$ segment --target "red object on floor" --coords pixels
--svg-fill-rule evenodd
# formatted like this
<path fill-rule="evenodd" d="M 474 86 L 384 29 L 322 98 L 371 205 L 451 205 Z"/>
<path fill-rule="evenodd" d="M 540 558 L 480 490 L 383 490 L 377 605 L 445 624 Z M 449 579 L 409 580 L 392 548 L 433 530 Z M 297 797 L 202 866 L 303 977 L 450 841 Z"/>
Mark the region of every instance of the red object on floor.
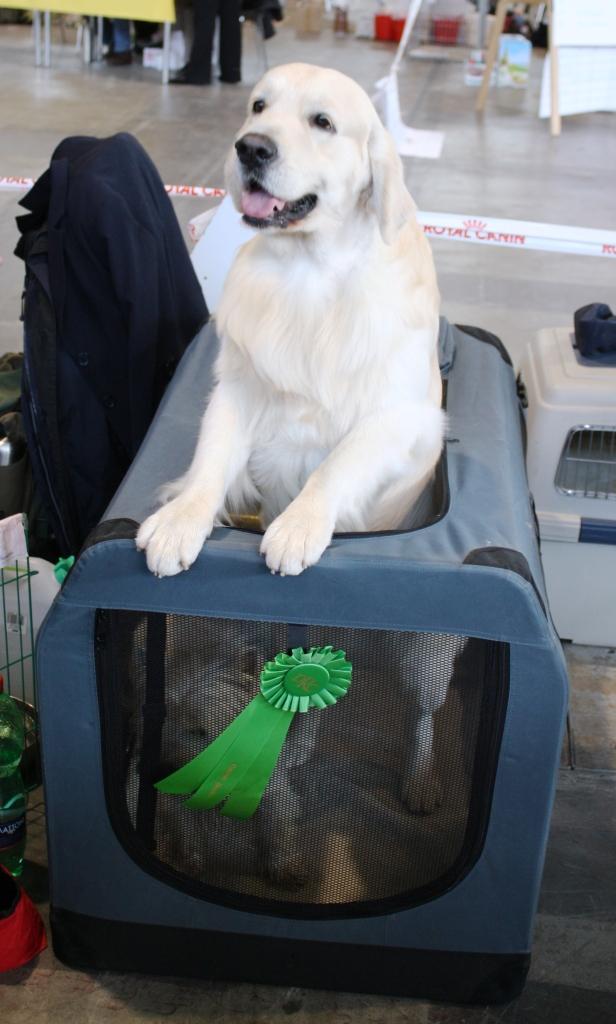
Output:
<path fill-rule="evenodd" d="M 381 41 L 391 41 L 392 37 L 392 19 L 390 15 L 381 14 L 375 15 L 374 22 L 374 39 Z"/>
<path fill-rule="evenodd" d="M 30 961 L 48 946 L 43 922 L 30 899 L 8 872 L 0 866 L 0 972 L 8 971 L 24 965 Z"/>
<path fill-rule="evenodd" d="M 461 23 L 461 19 L 457 18 L 434 18 L 432 21 L 432 38 L 435 43 L 447 45 L 455 45 L 457 42 Z"/>
<path fill-rule="evenodd" d="M 395 42 L 399 42 L 403 34 L 406 18 L 391 18 L 391 30 L 390 39 Z"/>

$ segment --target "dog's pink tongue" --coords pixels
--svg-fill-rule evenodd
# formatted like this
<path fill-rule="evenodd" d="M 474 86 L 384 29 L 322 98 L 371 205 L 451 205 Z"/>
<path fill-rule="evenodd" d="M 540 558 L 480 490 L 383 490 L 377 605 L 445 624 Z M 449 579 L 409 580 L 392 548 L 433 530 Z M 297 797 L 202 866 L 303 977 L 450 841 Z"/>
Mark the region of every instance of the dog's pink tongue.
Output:
<path fill-rule="evenodd" d="M 270 217 L 276 209 L 281 210 L 284 205 L 284 201 L 276 198 L 263 190 L 249 192 L 243 191 L 241 198 L 241 208 L 243 213 L 248 216 L 259 219 L 266 219 Z"/>

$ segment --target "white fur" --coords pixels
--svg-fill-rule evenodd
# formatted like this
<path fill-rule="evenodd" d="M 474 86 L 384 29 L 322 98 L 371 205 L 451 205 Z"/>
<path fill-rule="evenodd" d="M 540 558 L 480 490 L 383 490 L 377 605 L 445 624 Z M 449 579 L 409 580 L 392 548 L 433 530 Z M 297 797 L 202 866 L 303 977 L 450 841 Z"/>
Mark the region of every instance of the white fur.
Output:
<path fill-rule="evenodd" d="M 392 529 L 402 522 L 431 475 L 442 446 L 441 386 L 437 356 L 438 294 L 430 249 L 415 219 L 415 207 L 405 187 L 400 159 L 366 94 L 345 75 L 306 65 L 290 65 L 270 70 L 254 90 L 250 103 L 261 97 L 267 104 L 261 114 L 250 113 L 237 138 L 250 131 L 265 134 L 277 144 L 279 154 L 263 184 L 271 194 L 291 202 L 310 192 L 318 195 L 317 207 L 304 219 L 284 229 L 267 228 L 241 248 L 228 276 L 216 320 L 221 342 L 216 385 L 205 413 L 193 462 L 184 477 L 167 488 L 170 500 L 142 524 L 136 545 L 146 551 L 148 568 L 160 576 L 172 575 L 192 565 L 215 522 L 232 512 L 259 505 L 265 530 L 261 550 L 271 571 L 295 575 L 319 560 L 335 531 Z M 240 166 L 233 149 L 227 163 L 228 188 L 239 207 L 241 192 Z M 311 119 L 318 112 L 326 113 L 337 126 L 334 134 L 315 127 Z"/>

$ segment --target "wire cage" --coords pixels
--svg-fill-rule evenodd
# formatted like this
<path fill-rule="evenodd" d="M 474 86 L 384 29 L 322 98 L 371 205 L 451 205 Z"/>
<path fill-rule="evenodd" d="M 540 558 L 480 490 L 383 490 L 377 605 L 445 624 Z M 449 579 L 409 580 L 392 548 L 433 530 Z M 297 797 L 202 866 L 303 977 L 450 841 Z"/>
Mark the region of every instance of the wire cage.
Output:
<path fill-rule="evenodd" d="M 616 500 L 616 427 L 584 425 L 572 428 L 566 439 L 556 474 L 555 485 L 560 493 L 577 497 L 610 500 Z"/>
<path fill-rule="evenodd" d="M 32 567 L 28 556 L 4 564 L 0 569 L 0 597 L 2 608 L 2 624 L 0 630 L 0 673 L 3 677 L 5 690 L 23 711 L 25 726 L 25 748 L 21 766 L 23 780 L 27 790 L 33 790 L 40 784 L 41 778 L 38 735 L 38 721 L 36 695 L 36 668 L 34 654 L 34 623 L 31 580 L 38 572 Z"/>

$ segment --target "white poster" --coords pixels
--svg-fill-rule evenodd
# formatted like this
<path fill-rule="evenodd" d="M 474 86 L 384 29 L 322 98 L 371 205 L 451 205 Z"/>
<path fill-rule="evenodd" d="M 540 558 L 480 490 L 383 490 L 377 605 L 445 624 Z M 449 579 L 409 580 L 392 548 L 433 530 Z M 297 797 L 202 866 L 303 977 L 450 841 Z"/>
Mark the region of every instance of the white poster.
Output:
<path fill-rule="evenodd" d="M 598 46 L 616 46 L 616 0 L 553 0 L 554 36 L 554 45 L 558 47 L 567 46 L 575 47 Z"/>
<path fill-rule="evenodd" d="M 559 112 L 563 115 L 600 111 L 616 111 L 616 47 L 588 47 L 572 46 L 558 49 Z M 551 107 L 550 84 L 550 57 L 548 53 L 544 62 L 539 116 L 545 118 L 550 116 Z"/>

